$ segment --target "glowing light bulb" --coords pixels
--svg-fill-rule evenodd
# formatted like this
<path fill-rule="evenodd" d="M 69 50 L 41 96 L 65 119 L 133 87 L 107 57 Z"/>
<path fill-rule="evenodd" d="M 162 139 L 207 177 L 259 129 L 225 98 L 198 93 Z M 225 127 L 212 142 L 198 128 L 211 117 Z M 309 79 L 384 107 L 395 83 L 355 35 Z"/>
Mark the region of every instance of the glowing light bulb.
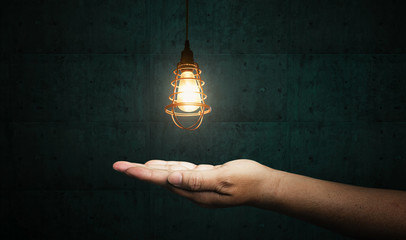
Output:
<path fill-rule="evenodd" d="M 187 71 L 186 71 L 181 74 L 179 82 L 179 93 L 177 98 L 177 102 L 180 103 L 184 102 L 191 103 L 201 103 L 201 97 L 198 84 L 194 76 L 193 72 Z M 185 112 L 191 112 L 195 111 L 199 108 L 201 107 L 197 106 L 179 106 L 179 109 Z"/>

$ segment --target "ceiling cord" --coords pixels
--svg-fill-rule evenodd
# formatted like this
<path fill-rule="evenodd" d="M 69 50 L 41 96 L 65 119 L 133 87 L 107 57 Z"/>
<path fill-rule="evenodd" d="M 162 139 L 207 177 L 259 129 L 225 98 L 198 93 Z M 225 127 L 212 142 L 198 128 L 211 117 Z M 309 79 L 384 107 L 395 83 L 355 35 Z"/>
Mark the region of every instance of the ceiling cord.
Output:
<path fill-rule="evenodd" d="M 188 20 L 189 16 L 188 12 L 189 8 L 189 2 L 190 1 L 186 0 L 186 42 L 188 39 Z"/>

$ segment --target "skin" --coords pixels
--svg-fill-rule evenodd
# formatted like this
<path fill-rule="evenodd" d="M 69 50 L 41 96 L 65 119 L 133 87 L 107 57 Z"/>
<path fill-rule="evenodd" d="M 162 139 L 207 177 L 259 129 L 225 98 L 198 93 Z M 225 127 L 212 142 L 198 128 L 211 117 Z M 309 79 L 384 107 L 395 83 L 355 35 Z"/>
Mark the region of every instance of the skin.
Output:
<path fill-rule="evenodd" d="M 222 165 L 197 165 L 187 162 L 152 160 L 144 164 L 117 161 L 113 166 L 114 169 L 131 177 L 161 186 L 204 207 L 226 207 L 242 205 L 247 205 L 279 212 L 305 220 L 343 234 L 359 238 L 372 239 L 406 239 L 406 192 L 393 190 L 360 187 L 316 179 L 273 169 L 254 161 L 241 159 L 228 162 Z"/>

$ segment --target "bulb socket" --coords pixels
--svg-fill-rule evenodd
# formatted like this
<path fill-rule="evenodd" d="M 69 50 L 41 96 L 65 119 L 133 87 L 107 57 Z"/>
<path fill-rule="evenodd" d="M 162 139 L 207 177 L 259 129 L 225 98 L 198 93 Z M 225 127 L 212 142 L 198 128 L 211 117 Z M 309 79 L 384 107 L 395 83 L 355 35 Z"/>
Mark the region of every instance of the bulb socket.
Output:
<path fill-rule="evenodd" d="M 194 64 L 193 52 L 191 51 L 190 47 L 189 40 L 186 40 L 185 43 L 185 47 L 181 54 L 181 58 L 180 63 L 183 64 Z"/>

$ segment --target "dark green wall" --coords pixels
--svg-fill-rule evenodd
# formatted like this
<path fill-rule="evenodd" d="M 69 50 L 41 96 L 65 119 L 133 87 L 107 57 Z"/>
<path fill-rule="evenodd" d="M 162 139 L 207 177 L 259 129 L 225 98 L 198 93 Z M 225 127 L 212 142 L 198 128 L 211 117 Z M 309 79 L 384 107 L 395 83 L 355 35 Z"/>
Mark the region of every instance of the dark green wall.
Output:
<path fill-rule="evenodd" d="M 209 104 L 214 108 L 197 131 L 189 132 L 176 128 L 163 108 L 169 101 L 171 72 L 179 60 L 184 41 L 184 1 L 76 0 L 17 1 L 3 3 L 1 7 L 0 101 L 1 105 L 0 151 L 1 157 L 1 219 L 0 238 L 57 239 L 346 239 L 340 235 L 289 217 L 249 207 L 222 209 L 204 209 L 159 188 L 126 177 L 113 171 L 112 163 L 118 160 L 144 162 L 150 159 L 184 160 L 200 163 L 217 164 L 239 158 L 250 158 L 275 168 L 324 179 L 365 186 L 406 189 L 406 34 L 406 10 L 401 1 L 326 1 L 276 0 L 270 1 L 190 0 L 190 39 L 196 62 L 202 67 Z"/>

